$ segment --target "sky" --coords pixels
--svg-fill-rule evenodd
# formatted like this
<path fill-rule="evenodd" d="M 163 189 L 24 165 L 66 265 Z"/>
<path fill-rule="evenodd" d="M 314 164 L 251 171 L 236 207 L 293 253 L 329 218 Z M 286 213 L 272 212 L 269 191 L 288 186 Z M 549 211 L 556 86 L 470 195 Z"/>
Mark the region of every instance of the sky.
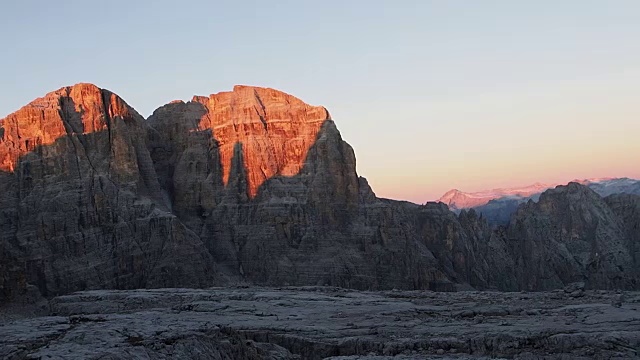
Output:
<path fill-rule="evenodd" d="M 640 177 L 640 4 L 640 0 L 438 1 L 357 1 L 146 1 L 19 0 L 3 3 L 0 23 L 0 119 L 34 99 L 61 87 L 87 81 L 117 93 L 146 117 L 168 101 L 229 90 L 236 84 L 270 87 L 291 93 L 309 104 L 327 106 L 343 137 L 355 149 L 358 174 L 367 178 L 377 196 L 423 202 L 436 199 L 451 188 L 468 191 L 597 177 Z"/>

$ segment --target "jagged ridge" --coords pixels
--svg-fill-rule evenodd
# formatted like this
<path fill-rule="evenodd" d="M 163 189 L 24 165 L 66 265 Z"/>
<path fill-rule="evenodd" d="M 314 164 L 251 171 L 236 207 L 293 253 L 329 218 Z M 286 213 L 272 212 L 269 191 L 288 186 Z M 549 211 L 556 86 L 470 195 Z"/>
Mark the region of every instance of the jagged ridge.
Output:
<path fill-rule="evenodd" d="M 454 214 L 443 204 L 418 205 L 377 198 L 366 181 L 355 173 L 355 152 L 341 137 L 326 108 L 312 106 L 277 90 L 243 86 L 207 97 L 195 97 L 189 102 L 173 102 L 157 109 L 147 122 L 115 94 L 83 83 L 50 94 L 2 120 L 0 192 L 2 291 L 6 299 L 34 284 L 45 296 L 82 289 L 175 286 L 204 286 L 244 281 L 273 285 L 330 285 L 368 289 L 392 288 L 453 290 L 456 286 L 510 290 L 551 288 L 582 279 L 592 287 L 636 287 L 637 265 L 627 224 L 636 218 L 629 205 L 612 207 L 593 192 L 583 196 L 563 195 L 562 188 L 545 192 L 539 204 L 522 205 L 508 227 L 494 230 L 473 211 Z M 568 185 L 566 194 L 582 194 L 584 185 Z M 612 251 L 585 251 L 588 247 L 604 248 L 614 244 Z"/>

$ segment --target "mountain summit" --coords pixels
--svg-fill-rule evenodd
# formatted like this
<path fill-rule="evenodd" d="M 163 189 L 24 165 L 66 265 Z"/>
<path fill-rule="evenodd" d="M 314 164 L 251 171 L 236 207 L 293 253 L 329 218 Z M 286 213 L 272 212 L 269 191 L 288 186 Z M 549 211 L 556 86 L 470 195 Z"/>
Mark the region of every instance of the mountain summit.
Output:
<path fill-rule="evenodd" d="M 159 108 L 149 119 L 149 123 L 157 132 L 158 147 L 173 141 L 173 146 L 181 149 L 187 145 L 179 143 L 178 138 L 193 131 L 210 133 L 215 140 L 221 166 L 223 184 L 229 184 L 232 166 L 232 160 L 237 153 L 242 153 L 242 159 L 236 159 L 243 163 L 246 169 L 247 193 L 249 197 L 255 197 L 260 186 L 268 179 L 277 175 L 294 176 L 301 170 L 308 151 L 315 140 L 324 122 L 332 119 L 325 107 L 311 106 L 292 96 L 283 92 L 267 88 L 236 85 L 231 92 L 223 92 L 207 96 L 194 96 L 190 103 L 172 103 Z M 189 176 L 185 173 L 181 176 Z"/>
<path fill-rule="evenodd" d="M 464 192 L 457 189 L 453 189 L 448 191 L 437 200 L 444 203 L 453 210 L 457 210 L 473 208 L 487 204 L 493 200 L 524 199 L 541 193 L 546 190 L 562 184 L 555 184 L 535 183 L 531 185 L 522 187 L 500 188 L 475 192 Z M 571 181 L 590 187 L 602 196 L 606 196 L 617 193 L 629 193 L 640 194 L 640 180 L 625 178 L 595 178 L 591 179 L 575 180 Z"/>
<path fill-rule="evenodd" d="M 144 119 L 118 96 L 106 90 L 101 89 L 91 84 L 79 84 L 72 86 L 64 87 L 35 100 L 0 121 L 1 128 L 0 137 L 0 171 L 14 171 L 21 158 L 31 152 L 37 152 L 44 146 L 51 146 L 58 140 L 68 136 L 75 139 L 86 139 L 84 135 L 97 132 L 110 131 L 112 126 L 117 127 L 120 120 L 125 122 L 134 121 L 143 122 Z M 91 144 L 93 148 L 98 144 Z"/>
<path fill-rule="evenodd" d="M 536 201 L 543 192 L 556 186 L 547 184 L 536 183 L 530 186 L 515 188 L 496 189 L 472 193 L 462 192 L 456 189 L 448 191 L 438 201 L 444 203 L 453 211 L 459 211 L 463 209 L 473 209 L 484 216 L 491 225 L 506 225 L 519 205 L 530 200 Z M 592 179 L 575 180 L 572 182 L 581 184 L 593 190 L 601 196 L 605 197 L 610 195 L 623 193 L 640 195 L 640 180 L 625 178 L 596 178 Z"/>
<path fill-rule="evenodd" d="M 537 183 L 524 187 L 504 188 L 499 188 L 477 192 L 469 193 L 454 189 L 450 190 L 443 195 L 438 201 L 444 203 L 452 209 L 456 210 L 475 207 L 487 204 L 492 200 L 505 197 L 527 197 L 543 191 L 552 187 L 553 185 Z"/>

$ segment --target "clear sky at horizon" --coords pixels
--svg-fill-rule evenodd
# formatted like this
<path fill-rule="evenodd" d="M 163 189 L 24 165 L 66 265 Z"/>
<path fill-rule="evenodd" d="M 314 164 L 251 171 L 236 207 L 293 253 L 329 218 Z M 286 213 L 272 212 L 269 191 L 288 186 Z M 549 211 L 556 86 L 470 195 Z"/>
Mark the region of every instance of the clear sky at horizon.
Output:
<path fill-rule="evenodd" d="M 271 87 L 290 93 L 309 103 L 328 107 L 344 138 L 356 151 L 359 174 L 367 178 L 378 196 L 422 202 L 435 199 L 451 188 L 469 191 L 542 182 L 565 182 L 576 178 L 640 176 L 640 2 L 635 0 L 493 1 L 199 1 L 45 1 L 23 0 L 4 3 L 0 17 L 0 119 L 47 92 L 79 82 L 90 82 L 119 94 L 145 117 L 168 101 L 229 90 L 235 83 Z"/>

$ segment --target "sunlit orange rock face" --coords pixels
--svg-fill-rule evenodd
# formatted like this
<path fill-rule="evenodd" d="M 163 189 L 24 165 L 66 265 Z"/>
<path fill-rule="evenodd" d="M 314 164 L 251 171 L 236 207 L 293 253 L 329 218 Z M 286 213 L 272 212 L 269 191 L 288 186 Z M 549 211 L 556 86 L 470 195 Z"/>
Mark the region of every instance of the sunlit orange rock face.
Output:
<path fill-rule="evenodd" d="M 331 118 L 325 107 L 311 106 L 292 96 L 274 89 L 244 86 L 235 86 L 233 91 L 214 94 L 207 97 L 197 96 L 191 101 L 203 105 L 207 111 L 201 118 L 198 124 L 198 130 L 211 130 L 218 144 L 219 154 L 223 172 L 223 181 L 226 185 L 229 180 L 231 164 L 236 144 L 241 144 L 243 153 L 243 161 L 247 173 L 248 195 L 254 198 L 262 182 L 276 175 L 292 176 L 297 174 L 304 164 L 309 148 L 314 144 L 317 135 L 324 121 Z"/>
<path fill-rule="evenodd" d="M 84 134 L 108 130 L 109 118 L 120 117 L 124 119 L 128 119 L 134 116 L 124 101 L 114 94 L 90 84 L 78 84 L 73 86 L 64 87 L 32 102 L 15 112 L 0 121 L 0 170 L 12 172 L 16 167 L 20 157 L 32 151 L 37 147 L 52 144 L 58 139 L 64 136 L 74 134 Z"/>

